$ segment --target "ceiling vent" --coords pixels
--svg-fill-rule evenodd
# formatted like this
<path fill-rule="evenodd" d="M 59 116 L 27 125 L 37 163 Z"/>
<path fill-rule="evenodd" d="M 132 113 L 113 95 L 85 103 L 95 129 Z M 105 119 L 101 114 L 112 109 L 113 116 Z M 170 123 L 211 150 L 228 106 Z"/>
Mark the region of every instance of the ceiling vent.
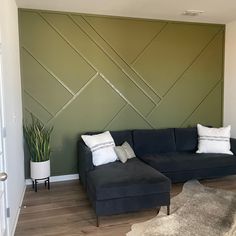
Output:
<path fill-rule="evenodd" d="M 183 12 L 183 15 L 188 16 L 197 16 L 203 13 L 204 13 L 204 11 L 198 10 L 187 10 Z"/>

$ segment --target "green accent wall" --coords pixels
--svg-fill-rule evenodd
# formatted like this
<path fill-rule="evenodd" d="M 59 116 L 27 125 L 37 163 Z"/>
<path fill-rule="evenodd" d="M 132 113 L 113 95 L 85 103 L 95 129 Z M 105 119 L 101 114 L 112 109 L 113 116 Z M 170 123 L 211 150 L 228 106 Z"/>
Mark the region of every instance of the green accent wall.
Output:
<path fill-rule="evenodd" d="M 19 10 L 20 41 L 24 116 L 25 122 L 29 122 L 30 112 L 46 125 L 54 125 L 52 140 L 53 153 L 51 161 L 52 175 L 60 175 L 77 173 L 78 162 L 76 155 L 76 142 L 80 134 L 89 131 L 136 129 L 147 129 L 171 127 L 187 127 L 201 123 L 207 125 L 218 126 L 222 125 L 222 113 L 224 34 L 225 26 L 221 25 L 177 22 L 84 15 L 59 12 Z M 26 151 L 26 177 L 29 172 L 29 159 Z"/>

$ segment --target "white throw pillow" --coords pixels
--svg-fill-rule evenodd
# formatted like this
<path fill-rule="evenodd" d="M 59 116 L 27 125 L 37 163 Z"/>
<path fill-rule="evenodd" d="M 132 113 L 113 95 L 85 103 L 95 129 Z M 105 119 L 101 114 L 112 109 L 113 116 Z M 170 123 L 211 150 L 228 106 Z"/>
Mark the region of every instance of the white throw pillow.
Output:
<path fill-rule="evenodd" d="M 220 153 L 233 155 L 233 154 L 230 150 L 230 134 L 231 126 L 224 127 L 220 128 L 211 128 L 205 127 L 199 124 L 197 125 L 198 135 L 198 148 L 197 153 Z"/>
<path fill-rule="evenodd" d="M 93 164 L 96 166 L 102 165 L 105 164 L 116 161 L 117 160 L 117 156 L 114 150 L 115 144 L 115 143 L 109 131 L 107 131 L 105 132 L 100 134 L 92 135 L 83 135 L 81 136 L 86 145 L 89 147 L 92 153 L 93 160 Z"/>

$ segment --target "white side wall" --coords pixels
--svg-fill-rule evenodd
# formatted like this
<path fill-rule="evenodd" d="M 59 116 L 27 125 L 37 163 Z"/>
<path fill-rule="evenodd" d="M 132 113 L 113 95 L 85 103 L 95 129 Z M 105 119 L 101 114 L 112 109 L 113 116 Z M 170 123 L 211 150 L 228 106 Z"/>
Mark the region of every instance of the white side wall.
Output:
<path fill-rule="evenodd" d="M 236 21 L 233 22 L 226 25 L 225 51 L 225 70 L 224 91 L 224 125 L 229 125 L 229 123 L 232 127 L 232 137 L 236 138 Z"/>
<path fill-rule="evenodd" d="M 6 154 L 6 170 L 8 174 L 7 189 L 8 207 L 10 207 L 10 218 L 8 219 L 10 235 L 13 235 L 13 232 L 20 206 L 23 192 L 25 188 L 24 167 L 23 139 L 22 134 L 22 109 L 21 88 L 20 69 L 19 46 L 18 21 L 18 11 L 15 0 L 0 0 L 0 21 L 2 40 L 2 61 L 3 79 L 4 113 L 3 115 L 5 120 L 6 134 L 5 148 Z"/>

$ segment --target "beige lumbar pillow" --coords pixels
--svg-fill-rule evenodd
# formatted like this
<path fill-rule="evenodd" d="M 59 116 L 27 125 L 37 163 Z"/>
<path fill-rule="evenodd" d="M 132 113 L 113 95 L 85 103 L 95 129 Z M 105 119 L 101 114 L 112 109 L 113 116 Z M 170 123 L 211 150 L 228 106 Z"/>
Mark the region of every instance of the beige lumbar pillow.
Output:
<path fill-rule="evenodd" d="M 119 160 L 123 163 L 124 163 L 129 159 L 134 158 L 132 157 L 136 157 L 136 156 L 132 148 L 129 144 L 128 142 L 124 142 L 121 146 L 118 146 L 114 147 L 114 149 Z"/>
<path fill-rule="evenodd" d="M 127 159 L 127 155 L 123 147 L 121 146 L 118 146 L 114 147 L 115 152 L 119 160 L 123 163 L 125 163 L 126 162 L 128 158 Z"/>

